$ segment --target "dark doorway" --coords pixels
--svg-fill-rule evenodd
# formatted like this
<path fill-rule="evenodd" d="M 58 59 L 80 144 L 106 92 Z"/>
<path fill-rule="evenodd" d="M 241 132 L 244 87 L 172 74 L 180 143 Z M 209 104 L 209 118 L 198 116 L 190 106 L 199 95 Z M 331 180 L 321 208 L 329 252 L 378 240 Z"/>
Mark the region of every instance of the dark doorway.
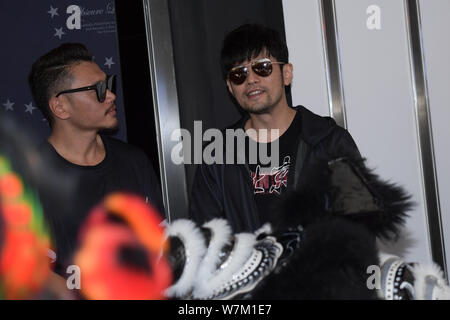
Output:
<path fill-rule="evenodd" d="M 235 105 L 228 92 L 225 81 L 222 79 L 220 65 L 220 51 L 225 34 L 244 23 L 259 23 L 278 30 L 285 36 L 282 0 L 232 0 L 226 1 L 192 0 L 183 1 L 175 0 L 169 0 L 169 6 L 171 22 L 178 96 L 180 107 L 180 116 L 181 126 L 192 133 L 195 120 L 202 120 L 202 129 L 217 128 L 221 129 L 237 121 L 241 116 L 240 111 Z M 189 193 L 195 171 L 195 165 L 186 165 L 186 177 Z"/>
<path fill-rule="evenodd" d="M 160 178 L 160 167 L 158 154 L 157 141 L 151 82 L 147 45 L 147 41 L 143 8 L 142 1 L 131 1 L 115 0 L 117 28 L 122 77 L 123 90 L 128 142 L 143 149 L 151 160 L 158 177 Z"/>
<path fill-rule="evenodd" d="M 284 25 L 282 0 L 237 0 L 221 1 L 199 0 L 168 0 L 172 38 L 181 127 L 193 133 L 194 121 L 201 120 L 203 131 L 212 128 L 223 128 L 237 121 L 241 116 L 239 108 L 235 105 L 226 88 L 226 84 L 222 78 L 219 60 L 222 41 L 226 33 L 244 23 L 259 23 L 278 30 L 284 35 Z M 150 79 L 143 7 L 142 1 L 130 1 L 116 0 L 116 12 L 123 81 L 124 102 L 127 121 L 127 129 L 128 141 L 144 149 L 151 159 L 159 174 L 159 165 L 152 95 Z M 195 165 L 186 165 L 186 181 L 189 194 L 195 171 Z"/>

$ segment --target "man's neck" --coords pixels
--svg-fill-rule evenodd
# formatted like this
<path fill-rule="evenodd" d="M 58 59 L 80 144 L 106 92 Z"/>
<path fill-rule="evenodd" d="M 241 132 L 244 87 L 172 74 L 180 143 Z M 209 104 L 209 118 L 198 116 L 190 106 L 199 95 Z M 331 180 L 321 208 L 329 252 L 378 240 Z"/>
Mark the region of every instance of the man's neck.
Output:
<path fill-rule="evenodd" d="M 269 113 L 259 114 L 254 114 L 250 113 L 250 117 L 247 121 L 245 125 L 245 130 L 252 129 L 256 130 L 256 136 L 249 131 L 247 131 L 250 137 L 254 140 L 261 142 L 270 142 L 275 140 L 285 132 L 289 127 L 295 117 L 296 111 L 289 107 L 287 104 L 273 110 Z M 263 129 L 267 130 L 267 138 L 259 134 Z M 278 130 L 278 133 L 275 131 Z"/>
<path fill-rule="evenodd" d="M 102 139 L 97 132 L 93 131 L 75 132 L 67 129 L 54 129 L 47 141 L 55 148 L 59 155 L 60 155 L 68 161 L 77 165 L 90 166 L 97 165 L 104 159 L 106 154 Z"/>

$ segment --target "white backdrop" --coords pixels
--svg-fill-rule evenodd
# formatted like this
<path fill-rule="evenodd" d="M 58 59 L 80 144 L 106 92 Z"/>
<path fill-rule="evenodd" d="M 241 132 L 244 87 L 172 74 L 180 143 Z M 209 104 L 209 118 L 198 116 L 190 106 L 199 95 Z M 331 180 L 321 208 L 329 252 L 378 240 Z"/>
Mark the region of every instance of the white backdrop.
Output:
<path fill-rule="evenodd" d="M 348 129 L 354 138 L 361 152 L 368 159 L 368 165 L 382 177 L 405 187 L 412 196 L 416 206 L 407 222 L 402 239 L 394 246 L 383 246 L 384 250 L 398 254 L 410 261 L 430 262 L 431 258 L 420 165 L 413 89 L 412 85 L 404 4 L 404 0 L 336 0 L 336 13 L 345 105 Z M 444 233 L 449 232 L 446 238 L 447 248 L 450 248 L 450 170 L 446 164 L 450 161 L 449 141 L 450 135 L 449 121 L 450 117 L 450 36 L 450 0 L 428 0 L 421 3 L 424 44 L 436 162 L 442 212 L 444 224 Z M 283 0 L 285 26 L 291 61 L 294 65 L 294 81 L 292 87 L 293 104 L 303 104 L 320 115 L 330 115 L 328 103 L 327 82 L 324 58 L 319 0 Z M 380 29 L 368 30 L 367 21 L 372 16 L 365 11 L 373 4 L 380 8 Z"/>

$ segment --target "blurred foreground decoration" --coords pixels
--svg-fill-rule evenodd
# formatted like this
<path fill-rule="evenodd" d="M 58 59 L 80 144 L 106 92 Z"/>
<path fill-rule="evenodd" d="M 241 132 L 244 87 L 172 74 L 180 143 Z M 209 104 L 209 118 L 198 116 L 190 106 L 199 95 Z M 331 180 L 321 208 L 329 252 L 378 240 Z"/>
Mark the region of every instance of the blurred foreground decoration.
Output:
<path fill-rule="evenodd" d="M 172 283 L 172 274 L 170 266 L 165 256 L 167 249 L 167 244 L 164 237 L 164 229 L 160 225 L 162 220 L 158 212 L 139 197 L 124 193 L 115 193 L 110 195 L 98 206 L 94 208 L 82 229 L 80 235 L 80 247 L 74 258 L 74 264 L 81 269 L 81 292 L 86 299 L 165 299 L 164 292 Z"/>
<path fill-rule="evenodd" d="M 0 298 L 7 299 L 28 299 L 39 293 L 47 280 L 50 270 L 50 261 L 47 255 L 50 244 L 49 233 L 45 226 L 42 209 L 36 196 L 17 173 L 12 170 L 9 160 L 0 154 L 0 217 L 2 221 L 0 235 Z"/>
<path fill-rule="evenodd" d="M 69 289 L 69 281 L 51 271 L 51 254 L 54 249 L 50 231 L 47 227 L 54 213 L 44 212 L 40 203 L 37 190 L 51 194 L 56 208 L 65 206 L 73 201 L 74 188 L 71 177 L 57 170 L 55 164 L 42 159 L 34 146 L 30 144 L 29 133 L 21 128 L 20 124 L 10 118 L 0 117 L 0 299 L 75 299 L 79 298 L 96 299 L 165 299 L 164 292 L 172 283 L 172 274 L 169 264 L 164 256 L 168 246 L 161 223 L 162 219 L 158 211 L 138 196 L 122 193 L 108 195 L 91 213 L 80 232 L 80 246 L 73 262 L 80 270 L 81 291 Z"/>
<path fill-rule="evenodd" d="M 281 215 L 252 233 L 247 232 L 235 233 L 226 220 L 216 218 L 200 225 L 186 219 L 179 219 L 170 223 L 166 230 L 171 242 L 170 260 L 173 267 L 174 283 L 167 291 L 168 297 L 178 299 L 203 299 L 312 300 L 450 300 L 450 289 L 439 266 L 432 263 L 417 263 L 405 261 L 401 258 L 378 250 L 377 239 L 389 244 L 399 240 L 401 227 L 408 217 L 408 212 L 414 204 L 403 187 L 381 178 L 366 166 L 364 159 L 340 158 L 332 161 L 319 162 L 305 170 L 306 182 L 284 199 L 280 209 Z"/>

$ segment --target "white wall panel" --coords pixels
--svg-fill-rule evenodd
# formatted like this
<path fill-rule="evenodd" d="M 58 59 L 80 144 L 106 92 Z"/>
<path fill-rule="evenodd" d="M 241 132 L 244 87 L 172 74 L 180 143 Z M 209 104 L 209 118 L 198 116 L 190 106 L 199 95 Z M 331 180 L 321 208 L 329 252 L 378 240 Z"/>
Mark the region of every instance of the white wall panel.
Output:
<path fill-rule="evenodd" d="M 420 6 L 422 25 L 425 62 L 427 77 L 430 109 L 437 175 L 439 189 L 440 203 L 447 260 L 447 266 L 450 266 L 450 162 L 450 34 L 450 0 L 420 0 Z"/>
<path fill-rule="evenodd" d="M 421 174 L 414 100 L 409 59 L 409 53 L 404 4 L 402 0 L 336 0 L 336 9 L 343 75 L 343 80 L 348 128 L 357 142 L 362 154 L 367 157 L 369 166 L 384 178 L 389 179 L 405 187 L 417 204 L 407 222 L 403 239 L 392 250 L 408 260 L 426 262 L 431 260 Z M 369 30 L 366 23 L 370 16 L 366 11 L 370 5 L 377 5 L 380 9 L 380 29 Z"/>
<path fill-rule="evenodd" d="M 348 128 L 358 145 L 362 154 L 368 159 L 368 165 L 382 177 L 405 187 L 412 196 L 416 206 L 407 222 L 402 239 L 393 246 L 383 246 L 384 250 L 400 255 L 410 261 L 431 261 L 421 173 L 415 114 L 415 108 L 410 68 L 408 40 L 406 31 L 405 10 L 403 0 L 336 0 L 336 13 L 346 113 Z M 329 115 L 326 77 L 319 8 L 319 0 L 283 0 L 287 41 L 294 68 L 293 103 L 312 107 L 312 111 L 324 115 Z M 370 5 L 376 5 L 380 8 L 381 30 L 369 30 L 366 24 L 370 15 L 365 12 Z"/>
<path fill-rule="evenodd" d="M 294 78 L 292 86 L 292 99 L 294 105 L 301 104 L 318 114 L 330 116 L 328 101 L 324 55 L 322 39 L 320 13 L 318 1 L 312 0 L 301 1 L 295 0 L 283 0 L 283 7 L 286 35 L 290 56 L 290 61 L 294 66 Z"/>

